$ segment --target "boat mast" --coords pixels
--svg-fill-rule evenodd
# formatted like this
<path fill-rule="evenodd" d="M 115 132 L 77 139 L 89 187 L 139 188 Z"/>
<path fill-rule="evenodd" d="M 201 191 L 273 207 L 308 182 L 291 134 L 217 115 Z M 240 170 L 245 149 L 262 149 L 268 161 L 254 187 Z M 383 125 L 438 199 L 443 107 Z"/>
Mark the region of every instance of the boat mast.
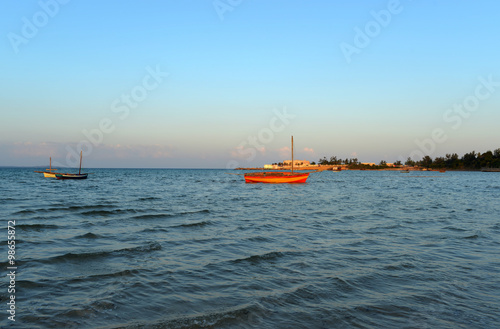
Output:
<path fill-rule="evenodd" d="M 51 165 L 51 157 L 49 157 L 49 171 L 51 171 L 52 170 Z"/>
<path fill-rule="evenodd" d="M 293 144 L 293 135 L 291 138 L 291 150 L 292 160 L 292 164 L 291 171 L 293 175 L 294 167 L 294 158 L 293 147 L 294 149 Z"/>
<path fill-rule="evenodd" d="M 81 173 L 81 169 L 82 157 L 82 152 L 81 150 L 80 158 L 80 162 L 79 175 Z"/>

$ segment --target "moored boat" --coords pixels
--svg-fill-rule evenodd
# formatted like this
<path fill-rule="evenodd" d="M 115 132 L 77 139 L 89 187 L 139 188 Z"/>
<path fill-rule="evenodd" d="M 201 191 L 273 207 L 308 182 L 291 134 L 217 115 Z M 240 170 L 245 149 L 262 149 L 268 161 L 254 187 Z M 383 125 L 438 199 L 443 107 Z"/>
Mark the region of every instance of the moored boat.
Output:
<path fill-rule="evenodd" d="M 45 178 L 56 178 L 56 172 L 52 172 L 58 170 L 56 169 L 52 169 L 51 164 L 51 157 L 49 157 L 49 169 L 47 169 L 44 171 L 34 171 L 37 173 L 43 173 Z"/>
<path fill-rule="evenodd" d="M 85 179 L 89 176 L 88 175 L 87 173 L 81 173 L 82 157 L 82 152 L 81 150 L 80 157 L 80 163 L 79 172 L 78 174 L 62 173 L 57 173 L 56 172 L 55 177 L 60 180 L 73 179 Z"/>
<path fill-rule="evenodd" d="M 255 173 L 244 173 L 245 183 L 305 183 L 310 173 L 301 173 L 279 172 L 257 172 Z"/>
<path fill-rule="evenodd" d="M 88 174 L 66 174 L 56 173 L 55 176 L 58 179 L 86 179 L 88 176 Z"/>
<path fill-rule="evenodd" d="M 291 168 L 291 172 L 264 172 L 244 173 L 245 183 L 305 183 L 310 173 L 294 173 L 294 168 L 293 145 L 293 135 L 291 141 L 291 151 L 292 155 Z"/>

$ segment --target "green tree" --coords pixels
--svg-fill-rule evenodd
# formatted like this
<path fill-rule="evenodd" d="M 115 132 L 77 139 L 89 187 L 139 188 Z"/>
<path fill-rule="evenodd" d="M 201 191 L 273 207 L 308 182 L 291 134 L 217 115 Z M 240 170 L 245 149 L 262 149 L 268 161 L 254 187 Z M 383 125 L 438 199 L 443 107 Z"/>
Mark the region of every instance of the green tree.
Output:
<path fill-rule="evenodd" d="M 500 168 L 500 148 L 498 149 L 496 149 L 493 154 L 493 160 L 492 167 L 495 168 Z"/>
<path fill-rule="evenodd" d="M 476 167 L 481 167 L 479 168 L 486 167 L 492 167 L 494 163 L 494 157 L 493 152 L 489 151 L 485 152 L 485 153 L 478 155 L 477 163 L 478 161 L 478 163 Z"/>
<path fill-rule="evenodd" d="M 433 161 L 431 157 L 427 155 L 420 161 L 420 165 L 425 168 L 430 168 L 432 165 Z"/>
<path fill-rule="evenodd" d="M 327 161 L 326 157 L 323 157 L 323 159 L 319 159 L 318 163 L 321 165 L 327 165 L 328 163 L 328 159 Z"/>
<path fill-rule="evenodd" d="M 445 159 L 444 157 L 436 157 L 432 164 L 432 167 L 440 169 L 441 168 L 445 168 L 446 164 Z"/>
<path fill-rule="evenodd" d="M 445 164 L 446 168 L 455 169 L 459 167 L 460 165 L 460 161 L 458 155 L 455 153 L 451 154 L 446 154 L 445 160 Z"/>
<path fill-rule="evenodd" d="M 473 152 L 467 153 L 461 158 L 464 167 L 468 169 L 472 169 L 476 167 L 477 153 L 476 155 L 475 151 L 471 151 Z"/>
<path fill-rule="evenodd" d="M 406 166 L 413 166 L 411 167 L 415 166 L 415 161 L 410 157 L 408 157 L 405 163 Z"/>

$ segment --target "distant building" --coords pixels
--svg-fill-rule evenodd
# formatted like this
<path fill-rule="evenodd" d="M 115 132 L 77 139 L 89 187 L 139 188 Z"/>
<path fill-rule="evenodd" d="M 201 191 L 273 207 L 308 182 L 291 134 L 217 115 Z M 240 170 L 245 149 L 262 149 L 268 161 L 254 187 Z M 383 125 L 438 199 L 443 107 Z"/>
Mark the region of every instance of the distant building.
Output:
<path fill-rule="evenodd" d="M 269 164 L 265 164 L 264 167 L 264 169 L 277 169 L 278 167 L 277 165 Z"/>
<path fill-rule="evenodd" d="M 373 163 L 360 163 L 363 165 L 374 166 L 377 164 Z"/>
<path fill-rule="evenodd" d="M 294 167 L 308 166 L 310 165 L 310 161 L 304 160 L 294 160 Z M 290 166 L 292 165 L 292 161 L 290 160 L 286 160 L 283 162 L 284 166 Z"/>

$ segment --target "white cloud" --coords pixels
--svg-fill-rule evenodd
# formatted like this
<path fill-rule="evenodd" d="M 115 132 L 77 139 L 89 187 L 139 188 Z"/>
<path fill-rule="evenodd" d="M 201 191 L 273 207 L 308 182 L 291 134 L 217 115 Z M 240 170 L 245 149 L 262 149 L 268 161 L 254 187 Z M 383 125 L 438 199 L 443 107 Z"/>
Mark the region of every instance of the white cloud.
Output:
<path fill-rule="evenodd" d="M 314 155 L 315 153 L 314 149 L 305 147 L 303 150 L 305 152 L 311 154 L 309 155 Z"/>
<path fill-rule="evenodd" d="M 285 158 L 287 159 L 291 157 L 291 151 L 290 147 L 286 147 L 288 146 L 284 147 L 283 147 L 278 150 L 279 151 L 279 155 L 281 158 Z"/>

